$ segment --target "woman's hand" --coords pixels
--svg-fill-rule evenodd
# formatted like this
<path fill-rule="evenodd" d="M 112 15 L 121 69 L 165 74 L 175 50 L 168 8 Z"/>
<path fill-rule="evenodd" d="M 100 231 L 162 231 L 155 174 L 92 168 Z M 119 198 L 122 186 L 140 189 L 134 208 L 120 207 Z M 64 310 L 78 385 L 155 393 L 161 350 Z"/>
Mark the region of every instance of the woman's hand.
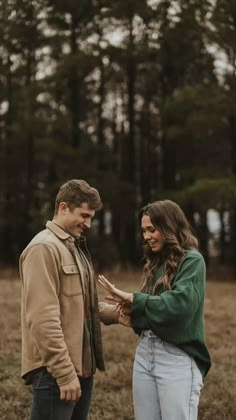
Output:
<path fill-rule="evenodd" d="M 116 303 L 116 309 L 119 314 L 124 316 L 131 315 L 132 309 L 132 304 L 129 302 L 124 302 L 122 303 Z"/>
<path fill-rule="evenodd" d="M 106 279 L 103 275 L 99 275 L 98 278 L 98 282 L 109 292 L 111 296 L 107 296 L 106 299 L 121 304 L 126 302 L 128 303 L 132 303 L 133 299 L 133 294 L 131 293 L 125 292 L 117 288 Z"/>
<path fill-rule="evenodd" d="M 126 315 L 127 316 L 123 315 L 119 315 L 119 319 L 118 320 L 119 324 L 120 324 L 127 327 L 132 327 L 132 321 L 130 316 Z"/>

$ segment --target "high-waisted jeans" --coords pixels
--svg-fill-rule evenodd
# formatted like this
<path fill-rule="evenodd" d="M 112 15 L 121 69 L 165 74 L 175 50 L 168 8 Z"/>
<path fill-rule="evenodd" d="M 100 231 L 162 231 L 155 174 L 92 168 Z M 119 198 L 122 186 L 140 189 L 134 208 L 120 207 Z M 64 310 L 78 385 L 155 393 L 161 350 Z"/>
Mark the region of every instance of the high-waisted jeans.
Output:
<path fill-rule="evenodd" d="M 47 372 L 46 368 L 42 368 L 33 375 L 32 383 L 33 399 L 32 410 L 30 420 L 87 420 L 91 398 L 93 385 L 93 376 L 86 378 L 80 378 L 80 382 L 82 393 L 79 401 L 68 401 L 60 399 L 60 391 L 56 381 L 51 374 Z"/>
<path fill-rule="evenodd" d="M 197 420 L 199 399 L 201 389 L 203 384 L 202 375 L 193 358 L 192 358 L 176 346 L 163 341 L 150 331 L 144 331 L 140 337 L 135 356 L 133 375 L 133 395 L 135 416 L 135 420 Z"/>

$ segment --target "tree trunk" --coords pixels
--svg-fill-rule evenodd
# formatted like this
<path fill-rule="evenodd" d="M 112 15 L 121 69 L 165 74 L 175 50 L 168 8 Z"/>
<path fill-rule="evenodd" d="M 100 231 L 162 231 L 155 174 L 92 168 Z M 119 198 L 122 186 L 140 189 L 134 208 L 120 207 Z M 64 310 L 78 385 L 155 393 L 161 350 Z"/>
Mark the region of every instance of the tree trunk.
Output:
<path fill-rule="evenodd" d="M 207 223 L 207 213 L 206 211 L 202 211 L 201 213 L 200 211 L 200 223 L 198 226 L 198 236 L 200 244 L 200 250 L 203 255 L 204 259 L 205 259 L 206 265 L 208 265 L 209 257 L 208 249 L 208 245 L 209 233 Z"/>
<path fill-rule="evenodd" d="M 79 93 L 79 82 L 78 69 L 76 57 L 78 53 L 77 38 L 77 20 L 71 14 L 71 33 L 70 37 L 71 57 L 72 61 L 69 75 L 68 84 L 70 99 L 69 104 L 71 116 L 71 143 L 73 148 L 78 149 L 81 143 L 80 126 L 79 128 L 80 120 Z"/>
<path fill-rule="evenodd" d="M 135 115 L 134 105 L 135 101 L 135 86 L 136 68 L 135 59 L 133 53 L 134 46 L 133 31 L 133 14 L 129 21 L 129 51 L 127 72 L 128 82 L 127 86 L 128 94 L 128 112 L 129 132 L 127 150 L 128 161 L 127 174 L 127 178 L 130 183 L 134 184 L 135 180 L 135 133 L 134 129 Z"/>
<path fill-rule="evenodd" d="M 13 204 L 13 200 L 10 183 L 11 163 L 12 132 L 13 116 L 12 104 L 13 100 L 13 87 L 11 67 L 12 64 L 9 51 L 7 65 L 6 86 L 8 106 L 8 110 L 6 114 L 5 132 L 5 136 L 3 145 L 4 167 L 3 193 L 3 203 L 2 216 L 3 222 L 1 236 L 1 243 L 0 247 L 1 259 L 5 264 L 11 264 L 14 257 L 13 246 L 13 242 L 15 239 L 13 234 L 12 213 L 14 205 Z"/>

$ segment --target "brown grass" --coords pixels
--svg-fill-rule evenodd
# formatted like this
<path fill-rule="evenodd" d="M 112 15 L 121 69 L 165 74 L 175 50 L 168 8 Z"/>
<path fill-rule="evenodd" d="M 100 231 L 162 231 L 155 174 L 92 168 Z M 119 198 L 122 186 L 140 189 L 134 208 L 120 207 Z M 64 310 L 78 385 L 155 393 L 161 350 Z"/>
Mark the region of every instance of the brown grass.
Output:
<path fill-rule="evenodd" d="M 236 338 L 236 316 L 235 305 L 236 283 L 226 282 L 216 282 L 210 281 L 207 283 L 206 316 L 207 339 L 213 362 L 212 368 L 206 379 L 201 396 L 199 415 L 199 420 L 236 420 L 236 362 L 235 358 Z M 0 326 L 0 420 L 23 420 L 28 418 L 30 410 L 31 398 L 31 392 L 30 387 L 26 387 L 20 378 L 20 283 L 15 275 L 2 275 L 0 283 L 0 305 L 1 309 Z M 134 420 L 132 404 L 132 364 L 137 337 L 130 329 L 120 326 L 103 327 L 104 348 L 107 368 L 106 373 L 97 372 L 93 398 L 90 420 Z M 137 289 L 140 278 L 139 273 L 131 273 L 115 274 L 108 276 L 118 285 L 127 290 Z M 100 298 L 104 298 L 104 293 L 99 289 Z"/>

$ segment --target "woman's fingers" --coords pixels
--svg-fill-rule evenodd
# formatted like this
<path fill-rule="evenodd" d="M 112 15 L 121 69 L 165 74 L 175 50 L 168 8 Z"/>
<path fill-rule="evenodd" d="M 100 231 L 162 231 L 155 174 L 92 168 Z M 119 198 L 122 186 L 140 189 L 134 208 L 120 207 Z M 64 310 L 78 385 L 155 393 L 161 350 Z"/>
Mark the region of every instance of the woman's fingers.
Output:
<path fill-rule="evenodd" d="M 103 275 L 99 275 L 98 278 L 99 283 L 103 286 L 106 290 L 111 291 L 115 288 L 114 285 L 111 284 Z"/>
<path fill-rule="evenodd" d="M 123 301 L 117 296 L 106 296 L 105 299 L 116 303 L 120 303 Z"/>
<path fill-rule="evenodd" d="M 116 303 L 116 310 L 121 316 L 125 316 L 126 315 L 123 309 L 123 305 L 125 304 L 120 303 Z"/>
<path fill-rule="evenodd" d="M 112 284 L 108 281 L 109 280 L 104 277 L 106 276 L 100 275 L 99 275 L 98 277 L 100 281 L 104 284 L 106 284 L 112 286 Z"/>
<path fill-rule="evenodd" d="M 133 296 L 133 294 L 125 292 L 117 288 L 106 279 L 103 275 L 99 275 L 98 278 L 99 283 L 112 295 L 113 299 L 114 302 L 118 302 L 118 303 L 126 301 L 130 301 L 131 303 Z M 110 297 L 106 300 L 112 300 L 112 298 Z"/>
<path fill-rule="evenodd" d="M 107 280 L 104 276 L 100 275 L 99 274 L 98 279 L 99 283 L 109 292 L 112 294 L 117 294 L 118 289 L 116 289 L 116 287 Z"/>

